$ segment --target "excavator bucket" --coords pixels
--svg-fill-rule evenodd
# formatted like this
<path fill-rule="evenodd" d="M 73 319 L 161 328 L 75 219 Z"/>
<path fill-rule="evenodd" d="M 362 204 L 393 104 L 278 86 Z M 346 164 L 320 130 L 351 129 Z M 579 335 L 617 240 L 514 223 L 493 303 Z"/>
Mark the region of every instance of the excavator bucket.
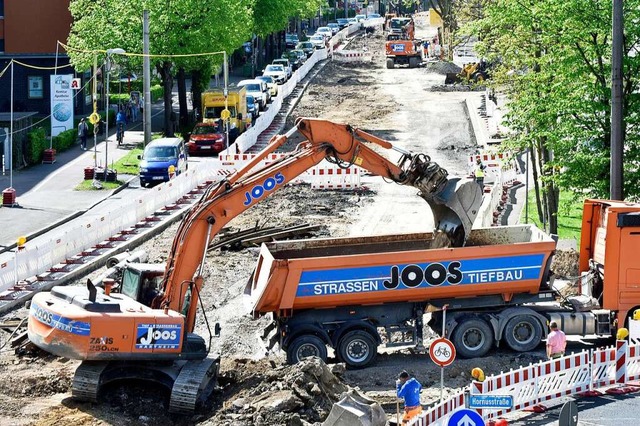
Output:
<path fill-rule="evenodd" d="M 447 182 L 442 190 L 432 193 L 421 193 L 422 197 L 426 200 L 433 212 L 436 231 L 447 235 L 451 245 L 454 247 L 459 247 L 463 246 L 472 229 L 473 223 L 477 215 L 482 203 L 482 191 L 480 186 L 473 180 L 456 177 L 447 177 Z"/>

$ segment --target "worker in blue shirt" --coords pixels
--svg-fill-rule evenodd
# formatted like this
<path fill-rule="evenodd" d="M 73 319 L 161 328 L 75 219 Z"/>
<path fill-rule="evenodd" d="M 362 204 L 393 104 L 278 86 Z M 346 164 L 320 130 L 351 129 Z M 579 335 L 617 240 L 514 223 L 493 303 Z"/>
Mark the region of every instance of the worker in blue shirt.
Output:
<path fill-rule="evenodd" d="M 410 419 L 411 419 L 418 415 L 423 411 L 420 402 L 420 393 L 422 389 L 422 385 L 414 378 L 410 378 L 409 374 L 405 371 L 402 371 L 399 375 L 396 384 L 397 398 L 404 398 L 404 410 L 405 412 L 402 420 L 403 424 L 408 423 Z"/>

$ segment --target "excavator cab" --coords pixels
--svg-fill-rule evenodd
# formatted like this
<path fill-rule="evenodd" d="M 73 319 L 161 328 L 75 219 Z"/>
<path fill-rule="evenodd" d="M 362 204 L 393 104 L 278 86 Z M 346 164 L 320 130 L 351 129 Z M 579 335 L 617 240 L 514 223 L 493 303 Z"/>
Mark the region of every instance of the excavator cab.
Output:
<path fill-rule="evenodd" d="M 131 263 L 123 270 L 120 291 L 123 294 L 147 306 L 151 306 L 152 302 L 157 296 L 161 295 L 162 283 L 164 272 L 164 265 L 159 264 Z"/>

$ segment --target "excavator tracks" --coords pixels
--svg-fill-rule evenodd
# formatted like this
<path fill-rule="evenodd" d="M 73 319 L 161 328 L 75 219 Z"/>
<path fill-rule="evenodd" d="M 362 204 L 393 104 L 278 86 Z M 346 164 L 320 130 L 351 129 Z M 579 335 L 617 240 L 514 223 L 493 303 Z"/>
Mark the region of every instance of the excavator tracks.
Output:
<path fill-rule="evenodd" d="M 97 397 L 101 382 L 101 377 L 103 372 L 108 365 L 106 362 L 96 362 L 84 361 L 76 370 L 72 384 L 72 397 L 78 401 L 97 402 Z"/>
<path fill-rule="evenodd" d="M 173 386 L 170 399 L 169 411 L 173 413 L 191 413 L 195 411 L 198 402 L 208 397 L 208 396 L 213 389 L 218 375 L 219 367 L 219 359 L 209 358 L 196 361 L 189 361 L 183 366 Z"/>

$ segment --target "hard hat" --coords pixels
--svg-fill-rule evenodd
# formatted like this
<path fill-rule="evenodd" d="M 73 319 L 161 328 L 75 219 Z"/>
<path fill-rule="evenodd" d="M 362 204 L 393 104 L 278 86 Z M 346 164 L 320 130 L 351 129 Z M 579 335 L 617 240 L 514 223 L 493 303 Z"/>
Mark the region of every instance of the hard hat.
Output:
<path fill-rule="evenodd" d="M 629 335 L 629 333 L 628 329 L 623 327 L 623 328 L 618 329 L 616 336 L 617 340 L 622 340 L 626 339 Z"/>
<path fill-rule="evenodd" d="M 472 369 L 471 374 L 472 378 L 478 381 L 483 382 L 485 379 L 485 375 L 482 369 L 477 367 Z"/>

